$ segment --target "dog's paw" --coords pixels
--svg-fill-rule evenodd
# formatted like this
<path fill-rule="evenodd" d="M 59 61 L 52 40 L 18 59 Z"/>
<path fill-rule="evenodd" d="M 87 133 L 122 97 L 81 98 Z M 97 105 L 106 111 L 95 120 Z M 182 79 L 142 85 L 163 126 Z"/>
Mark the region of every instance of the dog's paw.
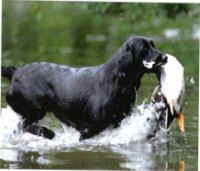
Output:
<path fill-rule="evenodd" d="M 79 139 L 79 141 L 82 141 L 89 138 L 93 136 L 90 132 L 89 129 L 90 128 L 85 128 L 81 130 L 81 135 Z"/>

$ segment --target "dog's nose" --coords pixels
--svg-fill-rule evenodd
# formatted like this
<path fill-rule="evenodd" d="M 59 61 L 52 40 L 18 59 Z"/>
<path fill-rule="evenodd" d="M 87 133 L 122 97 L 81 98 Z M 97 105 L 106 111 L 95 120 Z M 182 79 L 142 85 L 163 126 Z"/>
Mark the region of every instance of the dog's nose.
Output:
<path fill-rule="evenodd" d="M 168 57 L 166 55 L 162 55 L 162 61 L 163 63 L 167 63 Z"/>

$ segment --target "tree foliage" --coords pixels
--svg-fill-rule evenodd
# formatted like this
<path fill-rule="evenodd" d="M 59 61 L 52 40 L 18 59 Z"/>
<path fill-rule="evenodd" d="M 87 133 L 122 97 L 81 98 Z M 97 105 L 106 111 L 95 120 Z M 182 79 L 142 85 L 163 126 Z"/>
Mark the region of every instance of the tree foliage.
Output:
<path fill-rule="evenodd" d="M 141 19 L 144 18 L 153 17 L 159 15 L 172 19 L 174 19 L 180 15 L 188 15 L 192 14 L 197 10 L 194 10 L 194 8 L 198 8 L 198 5 L 192 4 L 159 4 L 153 3 L 149 4 L 143 3 L 89 3 L 88 6 L 88 10 L 92 12 L 101 14 L 102 15 L 118 15 L 118 17 L 127 17 L 131 20 Z"/>

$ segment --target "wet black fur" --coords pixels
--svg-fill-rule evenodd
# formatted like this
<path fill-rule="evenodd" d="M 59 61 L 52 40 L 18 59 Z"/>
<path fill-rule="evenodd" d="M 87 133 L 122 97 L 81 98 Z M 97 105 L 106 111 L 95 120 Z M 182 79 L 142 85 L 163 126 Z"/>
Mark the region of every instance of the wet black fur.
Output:
<path fill-rule="evenodd" d="M 2 71 L 2 76 L 6 76 L 5 73 L 13 73 L 9 77 L 11 81 L 6 98 L 9 105 L 19 114 L 24 118 L 23 129 L 39 136 L 43 136 L 50 139 L 54 137 L 53 131 L 36 124 L 38 120 L 42 119 L 47 112 L 53 112 L 60 121 L 77 129 L 81 134 L 80 139 L 83 139 L 92 137 L 111 125 L 115 127 L 119 126 L 122 119 L 129 115 L 132 104 L 135 102 L 136 92 L 140 85 L 140 81 L 144 73 L 151 72 L 155 72 L 157 68 L 147 69 L 143 66 L 142 61 L 154 61 L 158 63 L 163 60 L 163 55 L 155 49 L 152 41 L 146 38 L 140 37 L 131 37 L 125 42 L 113 56 L 113 57 L 103 64 L 95 67 L 74 68 L 45 62 L 28 64 L 13 70 L 13 68 L 5 67 Z"/>

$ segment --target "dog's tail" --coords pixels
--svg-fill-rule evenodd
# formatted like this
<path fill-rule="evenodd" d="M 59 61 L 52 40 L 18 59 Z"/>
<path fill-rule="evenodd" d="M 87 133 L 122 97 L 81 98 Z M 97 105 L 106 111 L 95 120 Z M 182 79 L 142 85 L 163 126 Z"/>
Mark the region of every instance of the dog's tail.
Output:
<path fill-rule="evenodd" d="M 4 77 L 9 78 L 7 79 L 11 80 L 14 73 L 17 69 L 17 68 L 13 66 L 9 66 L 7 67 L 5 66 L 1 66 L 1 76 Z"/>

